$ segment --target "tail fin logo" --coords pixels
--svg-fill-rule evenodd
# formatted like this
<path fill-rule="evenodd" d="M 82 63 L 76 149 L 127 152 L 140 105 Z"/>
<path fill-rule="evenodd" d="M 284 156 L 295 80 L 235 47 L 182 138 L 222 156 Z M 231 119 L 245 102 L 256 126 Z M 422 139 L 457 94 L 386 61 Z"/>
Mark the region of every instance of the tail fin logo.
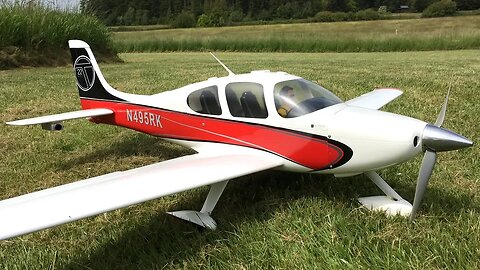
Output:
<path fill-rule="evenodd" d="M 77 86 L 83 91 L 88 91 L 93 87 L 95 80 L 95 75 L 96 75 L 92 64 L 89 58 L 83 55 L 77 58 L 74 63 L 74 68 L 76 76 Z"/>

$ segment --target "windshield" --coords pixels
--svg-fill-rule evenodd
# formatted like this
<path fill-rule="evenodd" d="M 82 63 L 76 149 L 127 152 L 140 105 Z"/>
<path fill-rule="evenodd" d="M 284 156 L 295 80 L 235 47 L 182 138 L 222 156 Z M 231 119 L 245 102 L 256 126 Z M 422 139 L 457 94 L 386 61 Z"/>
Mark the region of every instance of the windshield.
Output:
<path fill-rule="evenodd" d="M 294 80 L 286 81 L 275 84 L 274 91 L 275 103 L 277 111 L 282 117 L 289 118 L 301 116 L 342 102 L 339 98 L 329 91 L 322 87 L 314 83 L 304 79 L 296 79 Z"/>

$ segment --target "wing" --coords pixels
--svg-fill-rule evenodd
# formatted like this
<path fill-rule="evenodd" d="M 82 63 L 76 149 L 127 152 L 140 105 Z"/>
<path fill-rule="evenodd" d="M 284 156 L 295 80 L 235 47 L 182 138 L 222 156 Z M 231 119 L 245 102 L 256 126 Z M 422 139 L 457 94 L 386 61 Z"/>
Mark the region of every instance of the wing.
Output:
<path fill-rule="evenodd" d="M 366 108 L 373 109 L 377 110 L 398 97 L 404 93 L 400 89 L 394 89 L 386 88 L 384 89 L 376 89 L 370 92 L 353 99 L 346 102 L 348 105 Z"/>
<path fill-rule="evenodd" d="M 121 172 L 116 172 L 32 193 L 9 199 L 0 202 L 0 239 L 5 239 L 54 226 L 157 198 L 202 186 L 276 167 L 282 164 L 278 157 L 266 153 L 267 157 L 262 153 L 250 154 L 237 154 L 213 155 L 198 154 L 182 157 L 167 161 Z"/>
<path fill-rule="evenodd" d="M 58 114 L 38 117 L 26 119 L 7 122 L 6 124 L 11 125 L 30 125 L 41 124 L 61 122 L 61 121 L 89 117 L 98 116 L 111 114 L 115 113 L 109 109 L 88 109 L 86 110 L 76 111 Z"/>

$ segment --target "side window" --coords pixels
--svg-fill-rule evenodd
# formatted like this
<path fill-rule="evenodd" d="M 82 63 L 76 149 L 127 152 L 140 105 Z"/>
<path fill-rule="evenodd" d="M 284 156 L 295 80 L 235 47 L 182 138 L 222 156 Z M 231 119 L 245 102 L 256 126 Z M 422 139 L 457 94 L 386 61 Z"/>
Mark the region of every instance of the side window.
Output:
<path fill-rule="evenodd" d="M 190 108 L 196 112 L 204 114 L 220 115 L 222 112 L 219 103 L 218 94 L 218 90 L 217 86 L 209 86 L 211 87 L 204 88 L 193 92 L 189 95 L 187 99 L 187 103 Z"/>
<path fill-rule="evenodd" d="M 263 87 L 261 84 L 245 82 L 238 82 L 234 83 L 231 83 L 226 86 L 226 96 L 229 109 L 232 116 L 240 117 L 255 118 L 267 118 L 268 114 L 265 103 Z"/>

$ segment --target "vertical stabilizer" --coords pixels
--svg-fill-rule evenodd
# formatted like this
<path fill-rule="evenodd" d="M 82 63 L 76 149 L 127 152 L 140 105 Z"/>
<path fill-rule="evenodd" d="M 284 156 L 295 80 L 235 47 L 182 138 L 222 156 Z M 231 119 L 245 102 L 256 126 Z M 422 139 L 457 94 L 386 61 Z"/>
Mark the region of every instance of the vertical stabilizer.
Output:
<path fill-rule="evenodd" d="M 73 66 L 76 78 L 76 82 L 80 97 L 88 99 L 103 100 L 122 101 L 122 99 L 117 96 L 118 91 L 112 88 L 106 81 L 101 72 L 97 62 L 89 46 L 86 42 L 79 40 L 70 40 L 69 45 L 71 53 Z"/>

